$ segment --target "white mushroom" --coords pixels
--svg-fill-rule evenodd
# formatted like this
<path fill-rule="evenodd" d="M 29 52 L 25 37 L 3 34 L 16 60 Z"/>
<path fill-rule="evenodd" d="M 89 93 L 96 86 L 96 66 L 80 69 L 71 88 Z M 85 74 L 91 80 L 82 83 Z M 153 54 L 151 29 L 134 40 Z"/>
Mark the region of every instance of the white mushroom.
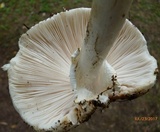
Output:
<path fill-rule="evenodd" d="M 68 130 L 72 127 L 77 125 L 89 119 L 98 106 L 107 106 L 110 101 L 114 101 L 118 99 L 128 99 L 142 95 L 146 92 L 154 85 L 156 78 L 154 72 L 157 67 L 156 61 L 149 53 L 147 49 L 146 42 L 143 36 L 140 32 L 132 23 L 125 19 L 131 2 L 130 0 L 115 1 L 118 3 L 112 2 L 108 0 L 99 1 L 94 0 L 92 13 L 90 18 L 90 8 L 79 8 L 60 13 L 34 26 L 20 37 L 19 46 L 20 49 L 15 57 L 11 60 L 9 64 L 4 65 L 3 69 L 8 71 L 9 83 L 9 89 L 13 104 L 17 111 L 24 120 L 26 122 L 38 130 L 51 130 L 59 131 Z M 105 5 L 107 8 L 100 8 Z M 101 13 L 104 9 L 105 13 L 99 14 Z"/>

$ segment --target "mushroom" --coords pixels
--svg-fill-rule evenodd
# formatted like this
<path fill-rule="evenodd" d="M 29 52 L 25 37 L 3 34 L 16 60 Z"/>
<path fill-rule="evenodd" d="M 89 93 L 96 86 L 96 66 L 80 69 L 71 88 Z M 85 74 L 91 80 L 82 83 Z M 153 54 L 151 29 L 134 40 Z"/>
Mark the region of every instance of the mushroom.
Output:
<path fill-rule="evenodd" d="M 110 102 L 112 101 L 128 99 L 132 99 L 145 93 L 154 85 L 156 78 L 154 71 L 157 67 L 157 62 L 148 52 L 145 39 L 138 29 L 128 20 L 126 18 L 131 2 L 131 0 L 114 1 L 104 0 L 93 0 L 92 12 L 90 8 L 80 8 L 74 9 L 60 13 L 37 24 L 22 35 L 19 41 L 19 50 L 16 56 L 7 64 L 2 67 L 3 69 L 8 71 L 9 85 L 9 90 L 14 107 L 23 119 L 26 122 L 37 130 L 56 131 L 65 131 L 88 120 L 95 111 L 97 107 L 107 107 Z"/>

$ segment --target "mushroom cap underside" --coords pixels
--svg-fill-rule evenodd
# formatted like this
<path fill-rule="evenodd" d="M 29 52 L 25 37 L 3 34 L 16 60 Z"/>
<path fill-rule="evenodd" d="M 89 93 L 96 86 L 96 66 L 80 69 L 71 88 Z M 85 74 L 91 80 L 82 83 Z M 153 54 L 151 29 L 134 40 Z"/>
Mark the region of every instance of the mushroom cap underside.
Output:
<path fill-rule="evenodd" d="M 87 25 L 90 15 L 90 8 L 78 8 L 63 12 L 58 14 L 39 23 L 34 26 L 24 34 L 21 37 L 19 41 L 19 47 L 20 49 L 15 57 L 11 60 L 9 65 L 5 65 L 4 68 L 8 69 L 9 85 L 10 94 L 15 108 L 21 116 L 29 125 L 33 126 L 37 129 L 53 130 L 61 125 L 56 122 L 65 118 L 67 114 L 75 116 L 71 110 L 75 109 L 76 106 L 74 102 L 75 98 L 75 95 L 71 88 L 69 75 L 71 63 L 71 56 L 83 43 L 85 36 Z M 116 93 L 120 100 L 122 98 L 118 95 L 132 95 L 138 92 L 146 91 L 154 85 L 156 79 L 156 75 L 154 75 L 154 71 L 157 67 L 157 61 L 149 54 L 144 37 L 136 27 L 128 20 L 126 20 L 123 27 L 108 54 L 106 58 L 109 63 L 117 72 L 117 79 L 120 85 L 120 92 Z M 71 124 L 75 125 L 80 124 L 77 122 Z"/>

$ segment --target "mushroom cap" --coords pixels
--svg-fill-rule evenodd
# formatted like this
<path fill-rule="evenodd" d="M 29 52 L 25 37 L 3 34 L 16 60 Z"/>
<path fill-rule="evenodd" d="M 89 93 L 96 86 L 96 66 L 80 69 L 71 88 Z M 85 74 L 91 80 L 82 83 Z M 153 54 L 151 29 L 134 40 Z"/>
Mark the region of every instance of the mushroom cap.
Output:
<path fill-rule="evenodd" d="M 136 27 L 128 20 L 126 20 L 118 36 L 108 54 L 106 58 L 107 60 L 116 71 L 117 73 L 117 79 L 120 85 L 120 91 L 118 91 L 115 97 L 110 97 L 117 100 L 118 99 L 122 100 L 125 99 L 133 99 L 149 91 L 150 87 L 151 89 L 155 83 L 156 79 L 156 75 L 155 72 L 158 66 L 157 67 L 157 62 L 154 57 L 149 54 L 147 47 L 147 43 L 145 39 L 137 27 Z"/>
<path fill-rule="evenodd" d="M 83 43 L 83 39 L 85 35 L 85 30 L 89 17 L 90 9 L 79 8 L 81 9 L 75 9 L 57 14 L 52 17 L 37 24 L 20 37 L 19 42 L 19 50 L 16 56 L 11 60 L 9 65 L 5 65 L 3 68 L 7 70 L 8 68 L 9 85 L 9 89 L 13 104 L 16 110 L 27 123 L 32 126 L 36 129 L 43 129 L 47 130 L 62 129 L 58 127 L 63 121 L 67 120 L 65 115 L 66 115 L 70 112 L 75 116 L 74 113 L 69 111 L 76 109 L 74 101 L 75 96 L 70 85 L 70 77 L 69 77 L 71 61 L 71 54 Z M 73 125 L 79 122 L 72 122 Z"/>
<path fill-rule="evenodd" d="M 17 54 L 10 62 L 10 64 L 5 65 L 3 68 L 8 71 L 9 83 L 9 89 L 13 104 L 16 110 L 27 123 L 36 129 L 55 130 L 66 130 L 87 120 L 90 115 L 94 112 L 96 108 L 93 102 L 83 102 L 83 105 L 87 111 L 82 110 L 81 104 L 73 103 L 77 95 L 72 90 L 69 77 L 71 62 L 71 56 L 73 52 L 82 46 L 85 36 L 86 30 L 90 15 L 90 8 L 78 8 L 63 12 L 58 14 L 34 26 L 24 34 L 21 37 L 19 41 L 19 50 Z M 156 78 L 154 71 L 157 67 L 156 61 L 149 53 L 147 49 L 146 42 L 143 36 L 135 26 L 130 22 L 127 19 L 111 49 L 106 58 L 109 63 L 117 71 L 117 78 L 120 85 L 121 94 L 117 95 L 120 99 L 124 95 L 134 94 L 138 92 L 142 92 L 147 90 L 154 85 Z M 81 116 L 79 117 L 77 111 L 80 111 Z"/>

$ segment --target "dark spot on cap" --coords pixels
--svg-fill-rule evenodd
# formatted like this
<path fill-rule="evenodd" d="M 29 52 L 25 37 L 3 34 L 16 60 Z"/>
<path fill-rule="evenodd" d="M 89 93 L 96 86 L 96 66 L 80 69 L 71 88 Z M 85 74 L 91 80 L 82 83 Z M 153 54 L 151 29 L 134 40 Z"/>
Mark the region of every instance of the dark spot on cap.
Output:
<path fill-rule="evenodd" d="M 75 111 L 78 112 L 78 108 L 75 108 Z"/>
<path fill-rule="evenodd" d="M 89 35 L 89 24 L 88 22 L 86 33 L 87 38 Z"/>
<path fill-rule="evenodd" d="M 158 68 L 156 68 L 154 72 L 154 75 L 157 75 L 159 72 Z"/>

